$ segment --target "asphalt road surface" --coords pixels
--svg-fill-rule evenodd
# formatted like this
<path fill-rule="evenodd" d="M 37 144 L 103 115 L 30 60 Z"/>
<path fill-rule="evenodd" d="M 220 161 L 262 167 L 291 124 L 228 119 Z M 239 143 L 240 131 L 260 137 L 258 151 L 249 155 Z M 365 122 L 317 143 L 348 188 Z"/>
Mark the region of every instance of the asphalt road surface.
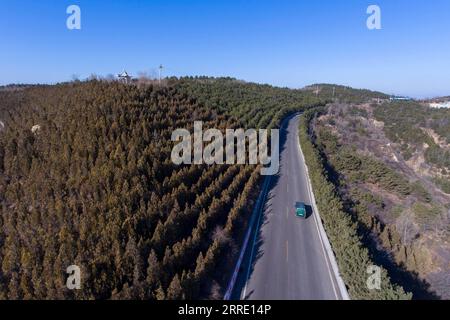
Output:
<path fill-rule="evenodd" d="M 255 227 L 245 254 L 245 258 L 239 273 L 238 280 L 233 292 L 232 299 L 266 300 L 270 299 L 279 300 L 330 300 L 341 299 L 335 277 L 321 240 L 317 223 L 317 217 L 312 212 L 310 195 L 308 189 L 304 160 L 300 153 L 298 145 L 298 135 L 299 115 L 290 118 L 283 124 L 280 134 L 280 170 L 278 175 L 272 177 L 263 209 L 260 213 L 259 222 Z M 308 216 L 306 220 L 295 216 L 295 205 L 297 201 L 304 202 L 307 206 Z"/>

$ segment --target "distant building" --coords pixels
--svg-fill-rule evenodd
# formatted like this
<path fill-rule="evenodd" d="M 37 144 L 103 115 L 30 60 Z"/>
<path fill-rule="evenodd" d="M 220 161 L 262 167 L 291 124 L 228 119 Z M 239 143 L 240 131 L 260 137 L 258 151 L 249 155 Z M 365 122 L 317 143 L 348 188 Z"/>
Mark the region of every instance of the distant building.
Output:
<path fill-rule="evenodd" d="M 389 101 L 389 99 L 383 98 L 371 98 L 371 101 L 380 105 L 381 104 L 385 103 Z"/>
<path fill-rule="evenodd" d="M 402 96 L 391 96 L 390 99 L 390 101 L 411 101 L 412 99 L 413 98 Z"/>
<path fill-rule="evenodd" d="M 445 101 L 447 102 L 441 102 L 429 103 L 429 106 L 432 108 L 450 108 L 450 101 Z"/>
<path fill-rule="evenodd" d="M 125 70 L 123 72 L 117 75 L 118 78 L 120 82 L 126 83 L 130 83 L 132 78 Z"/>

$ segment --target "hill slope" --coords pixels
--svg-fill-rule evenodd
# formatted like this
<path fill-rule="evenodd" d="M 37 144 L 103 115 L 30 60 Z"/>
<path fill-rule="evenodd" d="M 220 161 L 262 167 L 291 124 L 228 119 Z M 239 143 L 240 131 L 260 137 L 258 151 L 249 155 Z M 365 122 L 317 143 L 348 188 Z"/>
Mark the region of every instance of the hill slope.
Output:
<path fill-rule="evenodd" d="M 0 298 L 17 299 L 55 298 L 84 299 L 129 299 L 221 298 L 247 219 L 259 190 L 259 168 L 252 166 L 176 166 L 169 160 L 172 147 L 171 132 L 179 127 L 192 131 L 194 120 L 203 120 L 205 129 L 211 127 L 219 129 L 270 125 L 276 127 L 284 114 L 318 102 L 310 95 L 303 92 L 244 83 L 231 79 L 188 78 L 172 79 L 167 87 L 126 85 L 96 81 L 70 83 L 53 86 L 38 86 L 14 88 L 0 92 L 0 119 L 4 125 L 0 134 Z M 75 291 L 65 290 L 66 268 L 71 265 L 79 265 L 82 272 L 82 289 Z"/>
<path fill-rule="evenodd" d="M 315 143 L 326 159 L 329 173 L 345 203 L 346 209 L 358 222 L 361 235 L 378 260 L 390 270 L 394 280 L 400 283 L 417 298 L 428 298 L 437 295 L 447 299 L 450 295 L 448 267 L 450 262 L 450 194 L 449 134 L 450 112 L 446 110 L 434 110 L 414 102 L 371 103 L 369 97 L 365 103 L 347 103 L 337 102 L 329 105 L 327 112 L 314 121 Z"/>

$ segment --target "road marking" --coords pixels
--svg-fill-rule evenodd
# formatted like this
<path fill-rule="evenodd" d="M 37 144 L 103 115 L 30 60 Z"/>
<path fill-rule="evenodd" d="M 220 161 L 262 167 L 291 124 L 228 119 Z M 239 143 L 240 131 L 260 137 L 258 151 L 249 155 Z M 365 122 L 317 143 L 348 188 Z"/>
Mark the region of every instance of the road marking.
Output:
<path fill-rule="evenodd" d="M 288 262 L 288 242 L 286 239 L 286 262 Z"/>

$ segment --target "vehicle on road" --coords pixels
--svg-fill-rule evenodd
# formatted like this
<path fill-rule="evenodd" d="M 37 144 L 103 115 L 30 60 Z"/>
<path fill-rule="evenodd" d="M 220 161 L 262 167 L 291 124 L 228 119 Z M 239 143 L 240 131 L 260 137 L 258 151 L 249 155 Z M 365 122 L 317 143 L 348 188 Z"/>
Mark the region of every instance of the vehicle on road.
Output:
<path fill-rule="evenodd" d="M 305 203 L 301 202 L 296 202 L 295 206 L 296 212 L 296 216 L 303 218 L 306 218 L 307 214 L 306 210 L 306 206 Z"/>

